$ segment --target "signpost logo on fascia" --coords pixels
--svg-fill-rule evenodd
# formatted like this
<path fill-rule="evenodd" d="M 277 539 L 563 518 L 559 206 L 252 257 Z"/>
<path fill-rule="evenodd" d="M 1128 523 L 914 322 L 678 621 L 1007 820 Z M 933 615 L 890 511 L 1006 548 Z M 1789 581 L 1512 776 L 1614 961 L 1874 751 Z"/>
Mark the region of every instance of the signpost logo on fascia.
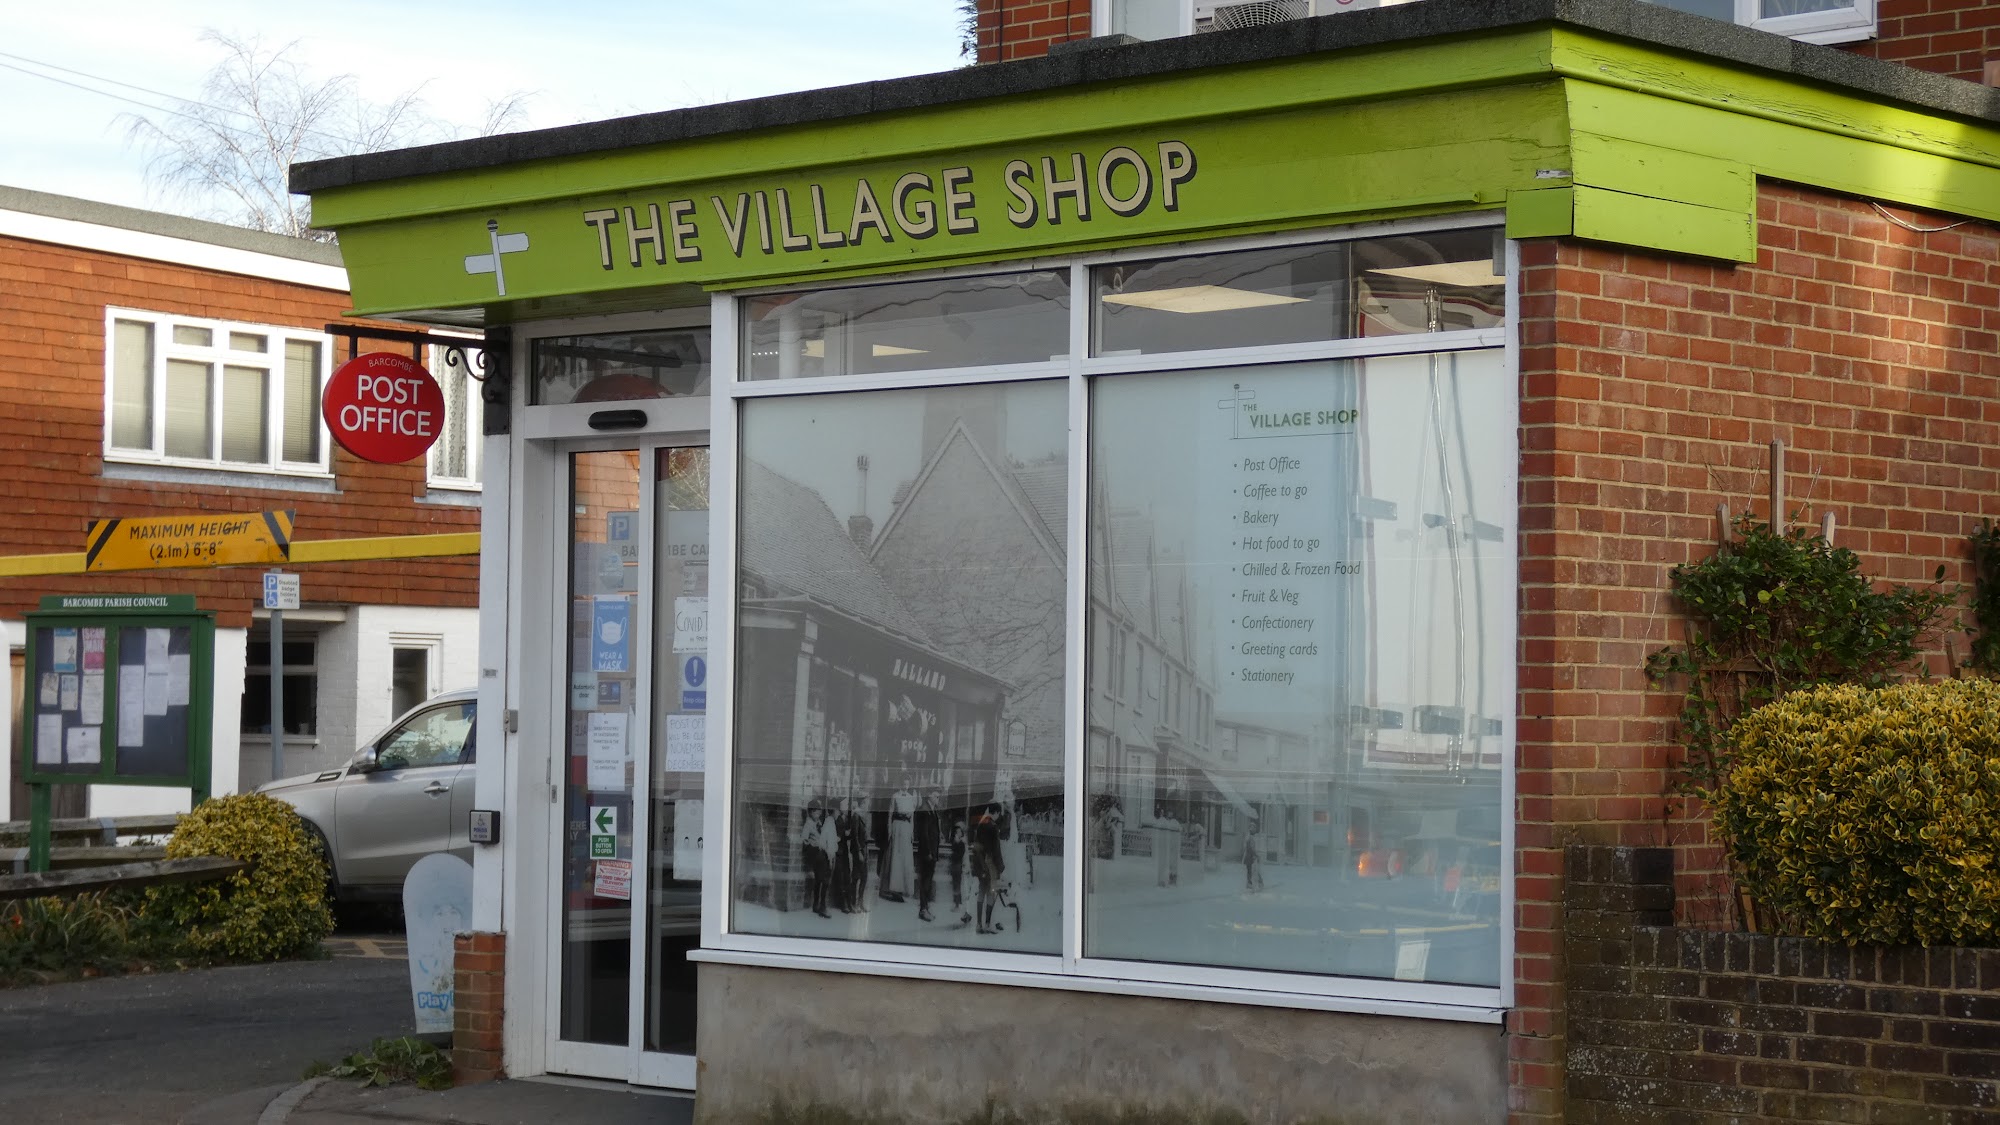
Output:
<path fill-rule="evenodd" d="M 529 239 L 527 233 L 519 232 L 500 234 L 498 220 L 489 219 L 486 224 L 489 240 L 490 253 L 469 255 L 464 258 L 464 270 L 469 275 L 490 273 L 495 276 L 498 295 L 507 296 L 503 258 L 506 254 L 526 252 L 529 248 Z"/>

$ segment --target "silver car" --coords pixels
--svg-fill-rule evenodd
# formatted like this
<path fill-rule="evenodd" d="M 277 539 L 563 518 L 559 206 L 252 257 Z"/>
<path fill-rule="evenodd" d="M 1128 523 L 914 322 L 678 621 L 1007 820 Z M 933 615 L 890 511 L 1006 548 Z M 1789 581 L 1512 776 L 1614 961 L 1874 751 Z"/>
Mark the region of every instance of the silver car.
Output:
<path fill-rule="evenodd" d="M 472 804 L 476 690 L 464 689 L 435 696 L 401 716 L 380 735 L 364 744 L 344 768 L 272 781 L 258 790 L 292 805 L 318 837 L 330 865 L 329 886 L 337 900 L 399 900 L 404 879 L 418 858 L 444 850 L 471 861 L 468 822 Z"/>

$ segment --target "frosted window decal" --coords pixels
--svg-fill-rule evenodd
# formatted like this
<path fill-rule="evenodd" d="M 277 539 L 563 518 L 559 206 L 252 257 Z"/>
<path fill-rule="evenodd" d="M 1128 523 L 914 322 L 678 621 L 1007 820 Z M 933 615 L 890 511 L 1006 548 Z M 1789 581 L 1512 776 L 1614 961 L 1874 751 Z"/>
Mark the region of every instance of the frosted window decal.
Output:
<path fill-rule="evenodd" d="M 1513 741 L 1511 675 L 1515 537 L 1514 452 L 1510 393 L 1498 353 L 1482 352 L 1102 378 L 1093 383 L 1089 628 L 1127 651 L 1088 672 L 1086 955 L 1239 968 L 1494 985 L 1499 962 L 1500 778 Z M 1118 682 L 1123 666 L 1155 669 L 1135 690 Z"/>

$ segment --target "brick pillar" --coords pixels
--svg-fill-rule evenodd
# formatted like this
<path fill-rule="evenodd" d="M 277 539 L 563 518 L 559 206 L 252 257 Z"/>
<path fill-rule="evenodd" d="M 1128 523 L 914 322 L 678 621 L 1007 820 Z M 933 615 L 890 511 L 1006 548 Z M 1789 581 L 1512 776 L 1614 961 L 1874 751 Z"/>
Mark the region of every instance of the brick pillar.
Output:
<path fill-rule="evenodd" d="M 1604 1083 L 1601 1044 L 1608 1041 L 1622 1047 L 1628 1044 L 1604 1031 L 1606 1021 L 1627 1019 L 1632 1013 L 1614 1009 L 1633 1003 L 1634 944 L 1640 926 L 1671 926 L 1674 907 L 1674 853 L 1670 848 L 1574 845 L 1565 848 L 1566 883 L 1563 898 L 1563 951 L 1568 1012 L 1565 1021 L 1563 1083 L 1565 1121 L 1592 1122 L 1616 1120 L 1595 1115 L 1596 1105 L 1572 1114 L 1572 1097 L 1592 1098 Z M 1611 1082 L 1635 1081 L 1623 1075 L 1613 1074 Z M 1648 1010 L 1647 1017 L 1665 1015 Z"/>
<path fill-rule="evenodd" d="M 502 1042 L 504 981 L 506 934 L 497 932 L 458 933 L 455 938 L 454 985 L 455 992 L 452 1061 L 454 1084 L 465 1085 L 492 1080 L 505 1075 Z"/>

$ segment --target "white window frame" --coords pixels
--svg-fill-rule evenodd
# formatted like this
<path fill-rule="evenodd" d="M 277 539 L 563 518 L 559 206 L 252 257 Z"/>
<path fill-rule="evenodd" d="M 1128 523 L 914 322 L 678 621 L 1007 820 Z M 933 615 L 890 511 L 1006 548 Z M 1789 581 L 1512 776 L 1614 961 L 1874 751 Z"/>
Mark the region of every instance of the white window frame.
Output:
<path fill-rule="evenodd" d="M 1315 231 L 1190 243 L 898 275 L 897 282 L 1066 265 L 1071 270 L 1070 351 L 1045 364 L 747 381 L 740 374 L 741 304 L 748 297 L 826 287 L 779 286 L 715 295 L 710 306 L 714 348 L 711 388 L 711 692 L 721 705 L 709 711 L 708 803 L 705 836 L 731 844 L 706 850 L 701 945 L 689 958 L 709 962 L 1186 999 L 1499 1024 L 1514 1002 L 1514 767 L 1500 770 L 1502 872 L 1494 987 L 1117 960 L 1084 956 L 1084 850 L 1088 724 L 1085 668 L 1090 650 L 1087 539 L 1090 377 L 1128 372 L 1165 372 L 1311 360 L 1473 351 L 1500 351 L 1503 380 L 1518 394 L 1519 259 L 1516 243 L 1506 241 L 1506 310 L 1503 324 L 1490 328 L 1221 350 L 1096 358 L 1089 355 L 1092 268 L 1119 262 L 1453 230 L 1501 227 L 1501 217 L 1489 212 L 1417 221 L 1361 224 Z M 1060 954 L 1041 954 L 756 934 L 733 930 L 734 708 L 736 672 L 739 404 L 757 398 L 1042 380 L 1064 379 L 1070 400 L 1065 656 L 1065 813 L 1063 939 Z M 1511 681 L 1499 694 L 1511 699 Z"/>
<path fill-rule="evenodd" d="M 461 334 L 432 330 L 433 337 L 463 339 L 476 346 L 457 351 L 463 358 L 467 395 L 461 423 L 464 429 L 465 471 L 462 475 L 446 473 L 440 466 L 441 452 L 449 437 L 450 417 L 447 409 L 447 432 L 441 435 L 426 454 L 426 479 L 428 488 L 477 492 L 482 490 L 483 410 L 484 376 L 478 373 L 474 357 L 482 337 L 474 334 Z M 445 390 L 442 374 L 449 370 L 445 353 L 454 350 L 448 344 L 434 344 L 429 347 L 430 370 L 440 385 L 441 392 Z"/>
<path fill-rule="evenodd" d="M 256 474 L 331 477 L 331 437 L 315 401 L 312 413 L 318 456 L 313 462 L 284 460 L 285 344 L 291 341 L 314 343 L 318 348 L 317 385 L 323 395 L 330 374 L 334 342 L 325 332 L 293 327 L 222 320 L 107 306 L 104 323 L 104 411 L 103 458 L 108 462 L 193 468 Z M 139 449 L 115 445 L 116 324 L 121 321 L 149 324 L 153 339 L 150 376 L 150 447 Z M 209 388 L 210 456 L 201 459 L 166 455 L 166 364 L 175 359 L 201 363 L 212 368 Z M 266 371 L 265 423 L 267 459 L 257 462 L 226 460 L 221 456 L 223 372 L 225 367 L 254 367 Z M 231 332 L 264 336 L 270 345 L 261 353 L 234 351 L 227 347 Z M 172 330 L 179 325 L 210 331 L 213 345 L 204 347 L 174 343 Z"/>
<path fill-rule="evenodd" d="M 1736 23 L 1815 44 L 1841 44 L 1874 38 L 1877 33 L 1876 0 L 1853 0 L 1844 8 L 1795 15 L 1768 17 L 1760 16 L 1762 0 L 1736 0 Z"/>
<path fill-rule="evenodd" d="M 1736 24 L 1817 44 L 1841 44 L 1874 38 L 1877 33 L 1876 0 L 1851 0 L 1848 6 L 1834 10 L 1768 18 L 1760 16 L 1761 0 L 1734 0 Z M 1113 33 L 1112 10 L 1119 0 L 1094 0 L 1092 7 L 1092 34 L 1101 36 Z M 1177 0 L 1181 35 L 1194 34 L 1196 0 Z M 1416 0 L 1382 0 L 1382 5 L 1409 3 Z M 1203 7 L 1211 6 L 1212 0 L 1198 0 Z"/>
<path fill-rule="evenodd" d="M 444 638 L 442 634 L 391 632 L 388 637 L 390 676 L 390 706 L 392 720 L 401 716 L 394 709 L 394 657 L 397 650 L 407 649 L 425 652 L 425 685 L 415 706 L 421 706 L 442 692 L 443 678 Z"/>

